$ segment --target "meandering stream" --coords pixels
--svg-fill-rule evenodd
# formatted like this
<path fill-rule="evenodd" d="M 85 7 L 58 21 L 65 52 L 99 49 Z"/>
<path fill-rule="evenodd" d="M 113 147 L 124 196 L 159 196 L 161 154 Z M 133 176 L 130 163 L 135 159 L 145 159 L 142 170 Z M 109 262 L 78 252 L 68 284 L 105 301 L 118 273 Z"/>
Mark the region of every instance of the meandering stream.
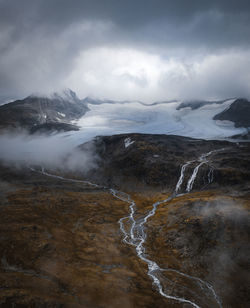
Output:
<path fill-rule="evenodd" d="M 111 188 L 103 187 L 88 181 L 65 178 L 61 176 L 51 174 L 46 172 L 44 168 L 39 172 L 45 175 L 59 179 L 74 182 L 87 184 L 96 187 L 105 188 L 116 198 L 129 204 L 129 212 L 128 216 L 122 217 L 119 221 L 120 229 L 123 235 L 123 240 L 126 244 L 134 246 L 138 257 L 148 265 L 148 275 L 152 280 L 160 294 L 164 297 L 181 303 L 185 303 L 197 308 L 202 308 L 196 303 L 186 298 L 172 295 L 166 289 L 165 291 L 158 273 L 165 272 L 172 272 L 191 280 L 196 283 L 206 293 L 208 297 L 213 298 L 217 306 L 218 307 L 222 308 L 222 304 L 212 285 L 201 279 L 181 272 L 175 269 L 167 268 L 161 268 L 155 261 L 150 259 L 146 253 L 145 243 L 147 238 L 146 227 L 145 227 L 149 219 L 154 216 L 157 210 L 158 206 L 180 196 L 179 192 L 180 192 L 185 179 L 185 173 L 188 166 L 193 166 L 193 170 L 190 177 L 188 178 L 186 186 L 186 193 L 189 193 L 192 189 L 198 173 L 201 166 L 209 163 L 208 157 L 214 153 L 225 149 L 220 149 L 203 154 L 196 160 L 189 161 L 182 165 L 179 178 L 173 193 L 170 197 L 156 202 L 152 205 L 152 209 L 144 216 L 136 219 L 136 204 L 134 200 L 132 200 L 129 194 Z M 210 167 L 207 177 L 208 179 L 208 183 L 211 183 L 213 179 L 213 167 Z M 30 168 L 32 171 L 37 172 L 37 170 Z"/>

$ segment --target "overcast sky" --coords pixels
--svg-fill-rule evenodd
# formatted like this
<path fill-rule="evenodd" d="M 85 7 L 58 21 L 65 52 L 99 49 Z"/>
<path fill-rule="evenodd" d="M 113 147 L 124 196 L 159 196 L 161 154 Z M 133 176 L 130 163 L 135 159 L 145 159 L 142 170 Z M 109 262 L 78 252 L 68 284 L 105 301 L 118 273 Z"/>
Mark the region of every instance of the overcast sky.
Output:
<path fill-rule="evenodd" d="M 130 0 L 8 0 L 0 0 L 0 97 L 23 97 L 33 93 L 48 93 L 71 87 L 80 97 L 91 96 L 102 98 L 139 100 L 150 102 L 159 100 L 201 98 L 208 99 L 234 97 L 250 97 L 250 0 L 244 0 Z"/>

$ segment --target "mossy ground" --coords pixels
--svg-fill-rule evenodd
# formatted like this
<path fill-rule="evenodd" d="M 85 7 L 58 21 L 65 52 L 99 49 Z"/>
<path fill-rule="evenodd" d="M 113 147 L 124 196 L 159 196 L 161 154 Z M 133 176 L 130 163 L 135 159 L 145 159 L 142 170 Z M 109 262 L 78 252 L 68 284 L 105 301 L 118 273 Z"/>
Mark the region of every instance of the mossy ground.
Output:
<path fill-rule="evenodd" d="M 137 256 L 134 248 L 123 243 L 118 221 L 129 213 L 129 204 L 114 197 L 107 191 L 79 183 L 72 183 L 21 170 L 11 174 L 9 170 L 2 170 L 1 176 L 3 180 L 0 213 L 0 307 L 7 307 L 159 307 L 189 307 L 188 304 L 182 304 L 163 298 L 152 285 L 152 281 L 147 274 L 147 266 Z M 248 289 L 249 277 L 247 273 L 249 250 L 249 219 L 250 199 L 248 194 L 235 194 L 231 191 L 214 189 L 183 195 L 159 206 L 155 216 L 150 218 L 146 226 L 147 236 L 146 247 L 148 255 L 163 268 L 177 269 L 188 274 L 199 277 L 211 283 L 223 301 L 224 307 L 248 307 L 250 302 Z M 186 296 L 201 304 L 201 307 L 212 307 L 214 303 L 211 298 L 207 299 L 203 292 L 195 283 L 172 272 L 164 274 L 164 289 L 173 294 Z M 137 217 L 143 216 L 151 209 L 154 202 L 166 199 L 170 194 L 146 191 L 131 194 L 137 205 Z"/>

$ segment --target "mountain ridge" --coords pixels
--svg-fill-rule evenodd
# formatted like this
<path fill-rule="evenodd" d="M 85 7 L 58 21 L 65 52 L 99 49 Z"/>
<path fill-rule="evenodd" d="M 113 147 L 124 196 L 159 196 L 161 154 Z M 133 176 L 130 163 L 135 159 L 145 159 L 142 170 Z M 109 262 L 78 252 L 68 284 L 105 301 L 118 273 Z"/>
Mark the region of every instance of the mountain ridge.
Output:
<path fill-rule="evenodd" d="M 147 104 L 139 101 L 117 101 L 105 99 L 99 99 L 88 97 L 81 99 L 77 97 L 76 93 L 69 89 L 61 93 L 54 93 L 49 96 L 33 94 L 21 100 L 17 100 L 0 106 L 0 129 L 10 129 L 14 130 L 25 129 L 32 134 L 36 133 L 45 134 L 53 132 L 76 131 L 81 128 L 87 130 L 97 124 L 97 131 L 96 135 L 98 135 L 98 118 L 109 125 L 115 124 L 113 134 L 117 131 L 124 132 L 131 132 L 129 125 L 126 130 L 125 123 L 131 121 L 135 124 L 134 131 L 140 133 L 150 133 L 149 127 L 152 125 L 160 128 L 155 133 L 163 133 L 170 134 L 176 131 L 177 135 L 205 138 L 210 129 L 213 131 L 213 135 L 223 136 L 223 133 L 226 137 L 237 135 L 239 139 L 244 139 L 246 132 L 242 129 L 250 126 L 250 102 L 245 99 L 237 99 L 214 101 L 196 100 L 179 102 L 174 100 L 170 101 L 155 102 L 151 104 Z M 204 121 L 200 122 L 201 115 L 206 117 Z M 228 129 L 231 125 L 231 135 Z M 145 129 L 139 127 L 145 125 Z M 87 116 L 84 115 L 89 112 Z M 194 133 L 192 136 L 192 129 Z"/>
<path fill-rule="evenodd" d="M 79 99 L 73 91 L 69 90 L 68 92 L 64 92 L 64 96 L 54 93 L 51 97 L 31 95 L 23 99 L 8 103 L 4 105 L 0 106 L 0 128 L 10 128 L 15 129 L 22 128 L 26 129 L 32 133 L 41 131 L 58 130 L 78 130 L 77 126 L 72 124 L 71 121 L 78 119 L 88 111 L 88 107 Z"/>

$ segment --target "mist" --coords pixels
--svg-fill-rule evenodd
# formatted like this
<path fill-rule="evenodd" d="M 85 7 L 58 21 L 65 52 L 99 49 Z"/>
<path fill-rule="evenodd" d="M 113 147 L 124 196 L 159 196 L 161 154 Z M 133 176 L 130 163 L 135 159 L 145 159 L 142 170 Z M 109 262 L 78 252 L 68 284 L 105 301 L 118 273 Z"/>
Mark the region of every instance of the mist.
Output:
<path fill-rule="evenodd" d="M 0 142 L 1 146 L 0 155 L 0 160 L 4 165 L 12 167 L 14 166 L 18 168 L 36 166 L 54 169 L 59 169 L 67 172 L 72 171 L 86 172 L 95 167 L 97 157 L 90 147 L 85 147 L 85 150 L 79 149 L 70 139 L 57 136 L 35 135 L 31 136 L 26 131 L 16 133 L 10 132 L 6 132 L 0 136 Z"/>
<path fill-rule="evenodd" d="M 235 276 L 249 281 L 250 277 L 248 273 L 246 273 L 241 265 L 249 262 L 250 245 L 242 245 L 242 243 L 248 243 L 248 231 L 250 223 L 250 219 L 249 212 L 242 202 L 237 198 L 217 197 L 215 200 L 206 202 L 196 202 L 194 209 L 194 214 L 203 219 L 203 227 L 206 232 L 206 236 L 209 241 L 214 241 L 214 245 L 205 251 L 204 258 L 208 263 L 210 259 L 208 279 L 214 282 L 217 289 L 223 290 L 225 297 L 236 296 L 235 291 L 239 287 L 234 283 Z"/>

